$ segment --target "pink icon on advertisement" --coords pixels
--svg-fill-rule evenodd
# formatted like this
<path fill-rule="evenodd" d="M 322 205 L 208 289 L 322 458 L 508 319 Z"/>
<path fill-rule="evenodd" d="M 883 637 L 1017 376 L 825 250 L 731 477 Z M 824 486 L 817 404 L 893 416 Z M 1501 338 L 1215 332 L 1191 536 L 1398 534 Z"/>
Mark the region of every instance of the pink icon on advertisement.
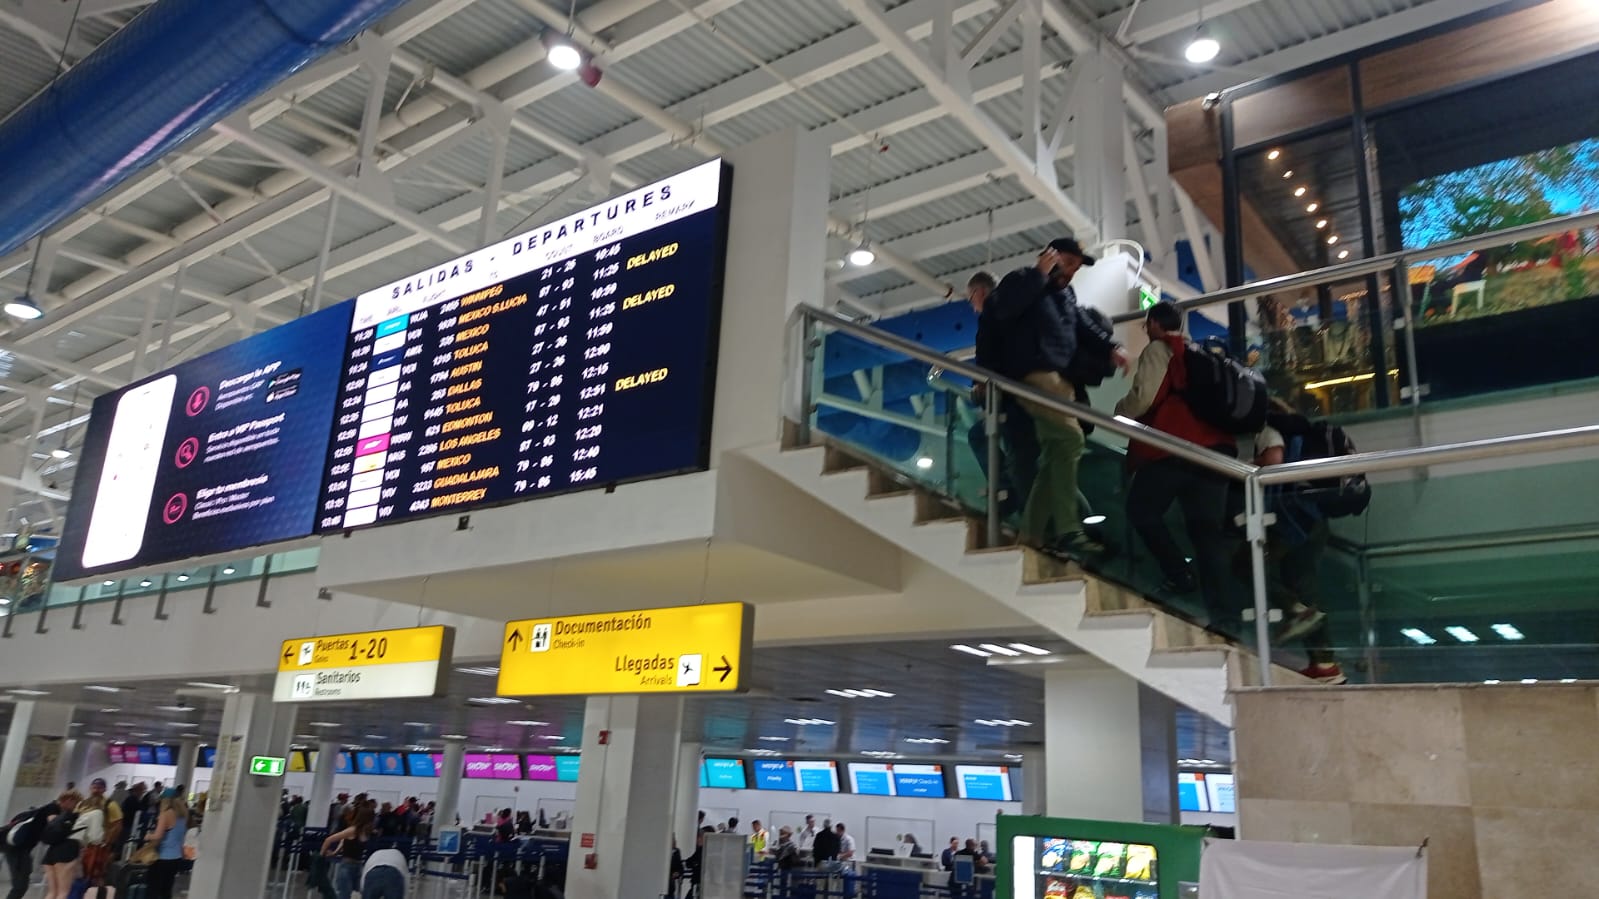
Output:
<path fill-rule="evenodd" d="M 187 414 L 192 417 L 202 412 L 208 404 L 210 396 L 209 388 L 204 385 L 195 389 L 187 400 L 186 409 Z"/>
<path fill-rule="evenodd" d="M 178 468 L 185 468 L 193 462 L 198 455 L 200 445 L 197 437 L 189 437 L 180 444 L 175 454 L 174 461 Z"/>
<path fill-rule="evenodd" d="M 188 507 L 188 499 L 186 495 L 180 492 L 173 495 L 168 499 L 163 508 L 163 519 L 166 524 L 173 524 L 180 520 L 186 512 Z"/>

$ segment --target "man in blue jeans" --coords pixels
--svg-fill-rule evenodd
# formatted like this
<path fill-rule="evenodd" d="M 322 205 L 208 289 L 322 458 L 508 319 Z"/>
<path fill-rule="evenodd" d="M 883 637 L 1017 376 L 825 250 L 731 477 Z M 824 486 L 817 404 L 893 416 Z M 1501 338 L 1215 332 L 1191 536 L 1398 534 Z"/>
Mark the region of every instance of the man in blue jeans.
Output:
<path fill-rule="evenodd" d="M 368 859 L 363 867 L 360 892 L 362 899 L 403 899 L 406 895 L 408 874 L 406 857 L 398 850 L 391 848 L 375 851 Z"/>

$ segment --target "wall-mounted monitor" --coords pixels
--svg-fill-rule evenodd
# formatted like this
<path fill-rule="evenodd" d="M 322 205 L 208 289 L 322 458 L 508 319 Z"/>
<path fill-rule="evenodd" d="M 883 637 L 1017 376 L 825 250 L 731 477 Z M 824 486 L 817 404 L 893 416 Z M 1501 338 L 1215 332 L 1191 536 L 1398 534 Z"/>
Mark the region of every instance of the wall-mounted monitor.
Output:
<path fill-rule="evenodd" d="M 522 762 L 519 756 L 512 754 L 493 754 L 491 758 L 491 770 L 493 779 L 510 780 L 519 780 L 523 779 Z"/>
<path fill-rule="evenodd" d="M 335 774 L 348 774 L 355 773 L 354 763 L 351 752 L 341 751 L 336 754 L 335 769 Z"/>
<path fill-rule="evenodd" d="M 944 798 L 946 794 L 944 765 L 910 764 L 895 764 L 891 766 L 894 782 L 895 795 L 904 797 L 911 796 L 933 798 Z"/>
<path fill-rule="evenodd" d="M 494 244 L 359 295 L 349 326 L 317 529 L 332 532 L 707 468 L 730 173 L 724 161 L 713 160 L 576 213 L 518 232 Z"/>
<path fill-rule="evenodd" d="M 885 763 L 873 763 L 851 762 L 847 766 L 851 791 L 857 794 L 879 796 L 895 796 L 895 790 L 892 766 Z"/>
<path fill-rule="evenodd" d="M 581 756 L 574 754 L 556 756 L 557 780 L 563 782 L 578 782 Z"/>
<path fill-rule="evenodd" d="M 714 788 L 747 789 L 744 759 L 735 758 L 706 758 L 702 764 L 703 781 L 707 787 Z"/>
<path fill-rule="evenodd" d="M 1007 766 L 955 765 L 955 771 L 959 798 L 966 799 L 1001 801 L 1013 801 L 1014 797 Z"/>
<path fill-rule="evenodd" d="M 1180 811 L 1210 812 L 1209 796 L 1205 784 L 1205 775 L 1200 773 L 1180 772 L 1177 776 L 1179 807 Z"/>
<path fill-rule="evenodd" d="M 217 749 L 214 747 L 200 747 L 198 763 L 198 767 L 207 768 L 214 768 Z"/>
<path fill-rule="evenodd" d="M 96 398 L 84 438 L 53 574 L 64 580 L 239 550 L 310 535 L 315 524 L 321 477 L 305 460 L 325 458 L 336 395 L 341 385 L 343 348 L 354 306 L 353 300 L 271 329 Z"/>
<path fill-rule="evenodd" d="M 357 773 L 365 775 L 377 775 L 381 773 L 381 768 L 377 752 L 369 752 L 363 751 L 354 753 Z"/>
<path fill-rule="evenodd" d="M 470 753 L 464 755 L 464 777 L 471 779 L 492 779 L 494 775 L 493 768 L 493 756 L 486 754 L 478 754 Z"/>
<path fill-rule="evenodd" d="M 556 757 L 548 755 L 527 755 L 525 761 L 526 779 L 534 781 L 559 781 L 559 771 Z"/>
<path fill-rule="evenodd" d="M 408 774 L 414 777 L 435 777 L 439 775 L 431 755 L 427 753 L 417 753 L 413 752 L 406 755 Z"/>
<path fill-rule="evenodd" d="M 138 763 L 148 765 L 155 764 L 155 754 L 154 747 L 149 745 L 139 745 L 136 749 Z"/>
<path fill-rule="evenodd" d="M 1211 811 L 1217 813 L 1231 814 L 1236 812 L 1235 785 L 1234 775 L 1230 773 L 1222 773 L 1212 774 L 1206 773 L 1204 779 Z"/>
<path fill-rule="evenodd" d="M 381 774 L 391 776 L 405 776 L 407 772 L 406 764 L 401 753 L 397 752 L 380 752 L 379 757 L 379 768 Z"/>
<path fill-rule="evenodd" d="M 287 757 L 287 770 L 292 773 L 303 773 L 309 771 L 310 767 L 307 753 L 303 750 L 290 750 Z"/>
<path fill-rule="evenodd" d="M 154 760 L 157 765 L 175 765 L 175 759 L 173 749 L 170 745 L 156 745 L 153 747 L 154 753 Z"/>

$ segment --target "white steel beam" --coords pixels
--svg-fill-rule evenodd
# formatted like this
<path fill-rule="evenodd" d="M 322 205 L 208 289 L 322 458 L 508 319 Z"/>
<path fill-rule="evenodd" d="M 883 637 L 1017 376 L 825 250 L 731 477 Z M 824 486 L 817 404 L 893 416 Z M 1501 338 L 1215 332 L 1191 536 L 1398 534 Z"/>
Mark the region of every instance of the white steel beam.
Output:
<path fill-rule="evenodd" d="M 1097 233 L 1094 221 L 1064 193 L 1052 175 L 1046 177 L 1023 150 L 979 107 L 970 95 L 948 82 L 938 67 L 917 47 L 905 39 L 869 0 L 838 0 L 888 48 L 892 55 L 916 77 L 940 103 L 949 115 L 959 121 L 996 156 L 1027 189 L 1045 203 L 1060 220 L 1090 242 Z"/>

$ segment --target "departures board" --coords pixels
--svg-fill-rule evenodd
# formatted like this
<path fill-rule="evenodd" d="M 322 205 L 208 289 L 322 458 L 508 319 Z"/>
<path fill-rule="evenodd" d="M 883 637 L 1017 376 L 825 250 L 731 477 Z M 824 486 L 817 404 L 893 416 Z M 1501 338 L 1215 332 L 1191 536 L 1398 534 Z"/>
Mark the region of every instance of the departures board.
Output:
<path fill-rule="evenodd" d="M 715 160 L 359 296 L 348 336 L 317 520 L 320 532 L 338 531 L 692 470 L 707 468 L 730 175 L 725 162 Z"/>

